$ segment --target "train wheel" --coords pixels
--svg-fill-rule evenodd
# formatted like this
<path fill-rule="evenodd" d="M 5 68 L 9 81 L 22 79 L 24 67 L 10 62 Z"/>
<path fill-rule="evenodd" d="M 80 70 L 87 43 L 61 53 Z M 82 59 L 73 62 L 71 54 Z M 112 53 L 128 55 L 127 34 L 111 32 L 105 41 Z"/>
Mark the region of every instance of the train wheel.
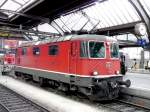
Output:
<path fill-rule="evenodd" d="M 47 84 L 47 79 L 41 78 L 39 79 L 39 83 L 41 87 L 45 87 Z"/>
<path fill-rule="evenodd" d="M 15 72 L 15 75 L 17 78 L 22 76 L 20 74 L 19 72 Z"/>

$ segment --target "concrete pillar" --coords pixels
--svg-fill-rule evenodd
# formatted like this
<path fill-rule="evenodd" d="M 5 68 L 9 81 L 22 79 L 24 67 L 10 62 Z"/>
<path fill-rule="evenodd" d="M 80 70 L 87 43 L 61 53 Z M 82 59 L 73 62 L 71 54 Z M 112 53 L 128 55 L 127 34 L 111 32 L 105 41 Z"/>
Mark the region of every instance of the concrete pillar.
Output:
<path fill-rule="evenodd" d="M 3 65 L 0 64 L 0 77 L 2 75 L 3 69 Z"/>
<path fill-rule="evenodd" d="M 141 54 L 140 67 L 142 69 L 144 69 L 144 56 L 145 58 L 144 53 L 144 49 L 143 51 L 142 49 Z"/>

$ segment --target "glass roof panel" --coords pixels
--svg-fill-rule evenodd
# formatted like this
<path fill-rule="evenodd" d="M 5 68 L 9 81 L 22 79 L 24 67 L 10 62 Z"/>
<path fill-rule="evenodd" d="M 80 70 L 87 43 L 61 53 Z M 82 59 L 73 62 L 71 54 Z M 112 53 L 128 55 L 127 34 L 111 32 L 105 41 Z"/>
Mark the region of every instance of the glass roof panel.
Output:
<path fill-rule="evenodd" d="M 0 3 L 0 9 L 2 9 L 14 11 L 18 12 L 29 5 L 35 1 L 36 0 L 1 0 Z M 3 12 L 8 15 L 10 17 L 11 17 L 15 14 L 11 13 L 8 13 L 7 11 Z"/>
<path fill-rule="evenodd" d="M 10 0 L 6 2 L 1 8 L 3 9 L 7 9 L 15 11 L 16 10 L 20 7 L 20 5 Z"/>
<path fill-rule="evenodd" d="M 95 25 L 97 30 L 98 29 L 114 26 L 130 23 L 138 21 L 142 20 L 141 19 L 138 14 L 134 8 L 130 3 L 128 0 L 106 0 L 108 1 L 100 2 L 95 2 L 95 5 L 93 5 L 82 10 L 72 13 L 68 15 L 62 16 L 60 18 L 56 19 L 57 24 L 65 31 L 76 30 L 80 30 L 82 27 L 84 31 L 85 30 L 90 31 Z M 98 25 L 96 24 L 99 22 L 100 22 Z M 88 22 L 88 23 L 85 22 L 89 21 Z"/>
<path fill-rule="evenodd" d="M 58 33 L 52 26 L 46 23 L 45 24 L 39 25 L 37 26 L 39 27 L 37 27 L 39 31 L 47 32 L 54 33 Z"/>
<path fill-rule="evenodd" d="M 4 4 L 7 0 L 0 0 L 0 6 Z"/>
<path fill-rule="evenodd" d="M 142 4 L 147 13 L 148 13 L 148 14 L 150 18 L 150 0 L 140 0 L 140 1 Z"/>

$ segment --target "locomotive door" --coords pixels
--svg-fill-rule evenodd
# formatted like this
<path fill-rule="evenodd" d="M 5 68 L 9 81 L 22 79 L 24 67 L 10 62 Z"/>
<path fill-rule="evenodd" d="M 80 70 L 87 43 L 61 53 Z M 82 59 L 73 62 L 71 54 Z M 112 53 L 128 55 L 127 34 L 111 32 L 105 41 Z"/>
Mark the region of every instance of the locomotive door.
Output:
<path fill-rule="evenodd" d="M 15 63 L 19 65 L 20 63 L 21 50 L 22 49 L 16 49 L 16 56 L 15 54 L 16 62 Z"/>
<path fill-rule="evenodd" d="M 69 61 L 69 72 L 73 74 L 76 74 L 77 64 L 77 42 L 72 42 L 70 48 L 70 53 L 69 53 L 70 55 L 69 58 L 70 56 Z"/>

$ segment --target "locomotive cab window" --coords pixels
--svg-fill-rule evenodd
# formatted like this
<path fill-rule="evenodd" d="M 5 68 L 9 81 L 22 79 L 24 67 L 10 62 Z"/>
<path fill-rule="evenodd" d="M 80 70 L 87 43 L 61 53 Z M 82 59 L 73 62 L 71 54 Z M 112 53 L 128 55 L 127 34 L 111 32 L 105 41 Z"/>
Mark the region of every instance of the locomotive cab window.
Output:
<path fill-rule="evenodd" d="M 58 46 L 56 45 L 52 45 L 48 47 L 50 48 L 49 49 L 48 54 L 51 55 L 57 55 L 58 53 Z"/>
<path fill-rule="evenodd" d="M 111 43 L 110 48 L 110 52 L 111 58 L 119 58 L 119 48 L 117 44 L 115 43 Z"/>
<path fill-rule="evenodd" d="M 105 49 L 104 42 L 102 42 L 90 41 L 89 44 L 89 52 L 90 58 L 104 58 L 105 56 Z"/>
<path fill-rule="evenodd" d="M 26 53 L 26 48 L 22 48 L 22 55 L 25 55 Z"/>
<path fill-rule="evenodd" d="M 40 54 L 40 50 L 39 47 L 33 47 L 33 55 L 39 55 Z"/>

